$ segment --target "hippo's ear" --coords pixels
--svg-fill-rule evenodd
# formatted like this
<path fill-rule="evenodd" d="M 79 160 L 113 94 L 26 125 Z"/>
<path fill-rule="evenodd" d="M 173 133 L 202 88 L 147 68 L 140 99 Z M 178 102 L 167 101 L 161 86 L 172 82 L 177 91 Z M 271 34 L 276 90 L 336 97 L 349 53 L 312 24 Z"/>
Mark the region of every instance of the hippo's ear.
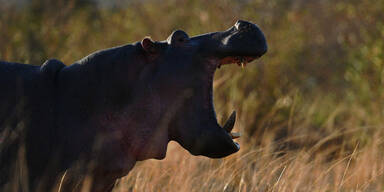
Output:
<path fill-rule="evenodd" d="M 169 36 L 167 40 L 170 45 L 175 46 L 177 47 L 186 45 L 189 41 L 190 39 L 187 33 L 181 30 L 176 30 Z"/>
<path fill-rule="evenodd" d="M 157 50 L 155 42 L 151 41 L 153 40 L 148 37 L 145 37 L 141 42 L 141 44 L 144 50 L 149 53 L 153 54 L 157 52 Z"/>

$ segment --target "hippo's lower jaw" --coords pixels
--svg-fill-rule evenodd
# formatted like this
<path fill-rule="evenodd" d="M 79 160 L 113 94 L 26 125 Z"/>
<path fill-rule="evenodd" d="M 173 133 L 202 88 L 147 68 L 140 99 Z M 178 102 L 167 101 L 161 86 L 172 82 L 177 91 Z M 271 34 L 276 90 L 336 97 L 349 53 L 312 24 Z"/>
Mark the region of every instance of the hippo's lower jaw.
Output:
<path fill-rule="evenodd" d="M 234 110 L 223 126 L 220 126 L 217 121 L 215 109 L 213 101 L 213 83 L 214 75 L 217 69 L 221 67 L 222 65 L 235 63 L 242 67 L 246 67 L 246 64 L 260 57 L 261 56 L 229 56 L 222 59 L 211 59 L 208 63 L 208 68 L 209 72 L 206 90 L 208 94 L 206 97 L 206 106 L 209 111 L 211 121 L 214 122 L 216 129 L 215 133 L 207 131 L 203 135 L 195 144 L 196 150 L 189 150 L 194 155 L 201 155 L 206 156 L 212 158 L 221 158 L 227 156 L 240 150 L 240 145 L 232 139 L 236 139 L 240 137 L 240 133 L 232 132 L 235 124 L 236 118 L 236 113 Z M 221 146 L 216 146 L 218 142 Z M 208 146 L 212 146 L 210 151 Z M 205 149 L 203 150 L 198 150 L 199 149 Z"/>

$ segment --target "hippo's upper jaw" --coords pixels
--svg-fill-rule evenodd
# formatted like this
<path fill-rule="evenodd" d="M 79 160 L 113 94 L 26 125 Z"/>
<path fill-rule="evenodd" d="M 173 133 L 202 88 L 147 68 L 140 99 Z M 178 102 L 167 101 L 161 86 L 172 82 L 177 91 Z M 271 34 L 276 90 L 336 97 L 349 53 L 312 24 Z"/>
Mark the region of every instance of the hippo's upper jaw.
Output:
<path fill-rule="evenodd" d="M 234 26 L 225 31 L 206 34 L 190 38 L 184 31 L 178 30 L 173 32 L 166 41 L 156 42 L 146 38 L 141 43 L 143 48 L 147 53 L 152 61 L 159 67 L 154 77 L 156 80 L 156 86 L 161 87 L 159 93 L 165 100 L 169 99 L 170 106 L 177 106 L 177 112 L 170 122 L 169 131 L 169 138 L 178 142 L 193 155 L 201 155 L 213 158 L 219 158 L 224 157 L 236 152 L 240 149 L 239 144 L 232 140 L 240 135 L 231 132 L 235 122 L 236 116 L 234 112 L 224 126 L 220 126 L 217 122 L 212 96 L 213 88 L 212 84 L 215 71 L 222 65 L 233 63 L 243 66 L 255 59 L 260 57 L 267 52 L 267 47 L 266 40 L 261 30 L 254 24 L 244 21 L 238 21 Z M 184 91 L 189 91 L 188 97 L 183 97 L 183 105 L 177 105 L 174 103 L 180 103 L 178 98 L 186 92 Z"/>
<path fill-rule="evenodd" d="M 257 25 L 246 21 L 238 20 L 236 24 L 227 30 L 226 31 L 213 33 L 199 36 L 193 38 L 190 40 L 200 41 L 203 46 L 204 52 L 211 55 L 220 60 L 218 67 L 225 64 L 237 63 L 243 67 L 248 63 L 264 55 L 267 51 L 267 44 L 264 35 Z"/>

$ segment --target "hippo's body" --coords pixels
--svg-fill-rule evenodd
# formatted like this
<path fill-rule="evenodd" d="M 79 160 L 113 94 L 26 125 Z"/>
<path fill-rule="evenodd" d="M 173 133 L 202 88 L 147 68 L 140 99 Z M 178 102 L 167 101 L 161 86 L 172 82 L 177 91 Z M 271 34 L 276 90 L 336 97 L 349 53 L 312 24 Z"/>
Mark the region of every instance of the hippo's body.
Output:
<path fill-rule="evenodd" d="M 153 158 L 160 159 L 165 158 L 168 141 L 175 140 L 194 155 L 202 155 L 213 158 L 225 157 L 239 150 L 238 144 L 233 141 L 230 133 L 234 123 L 234 116 L 222 127 L 218 125 L 212 103 L 212 83 L 214 71 L 223 64 L 235 62 L 243 64 L 263 55 L 267 50 L 265 38 L 260 30 L 256 25 L 240 20 L 236 25 L 226 31 L 207 34 L 191 38 L 183 31 L 175 31 L 166 41 L 154 42 L 148 38 L 136 43 L 113 48 L 94 53 L 67 67 L 58 60 L 49 60 L 40 67 L 14 63 L 0 62 L 0 190 L 10 190 L 14 189 L 34 191 L 47 191 L 55 189 L 60 180 L 61 191 L 80 190 L 83 179 L 88 175 L 92 180 L 91 191 L 110 191 L 113 187 L 115 180 L 127 174 L 137 161 Z"/>

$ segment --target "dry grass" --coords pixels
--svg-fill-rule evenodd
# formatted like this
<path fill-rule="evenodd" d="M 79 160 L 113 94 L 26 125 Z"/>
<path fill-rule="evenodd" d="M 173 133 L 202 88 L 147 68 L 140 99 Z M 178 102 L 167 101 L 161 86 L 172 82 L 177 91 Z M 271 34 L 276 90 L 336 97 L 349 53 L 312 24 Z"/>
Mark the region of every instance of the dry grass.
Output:
<path fill-rule="evenodd" d="M 224 159 L 213 160 L 208 158 L 191 156 L 176 143 L 170 143 L 167 158 L 161 161 L 149 160 L 138 164 L 129 175 L 120 180 L 114 191 L 189 191 L 193 192 L 208 191 L 237 191 L 241 192 L 252 191 L 380 191 L 384 190 L 384 177 L 383 138 L 378 136 L 373 138 L 371 143 L 361 148 L 357 142 L 352 152 L 329 159 L 327 151 L 315 152 L 314 148 L 296 150 L 274 151 L 273 146 L 259 147 L 251 147 L 241 141 L 242 147 L 240 152 Z"/>

